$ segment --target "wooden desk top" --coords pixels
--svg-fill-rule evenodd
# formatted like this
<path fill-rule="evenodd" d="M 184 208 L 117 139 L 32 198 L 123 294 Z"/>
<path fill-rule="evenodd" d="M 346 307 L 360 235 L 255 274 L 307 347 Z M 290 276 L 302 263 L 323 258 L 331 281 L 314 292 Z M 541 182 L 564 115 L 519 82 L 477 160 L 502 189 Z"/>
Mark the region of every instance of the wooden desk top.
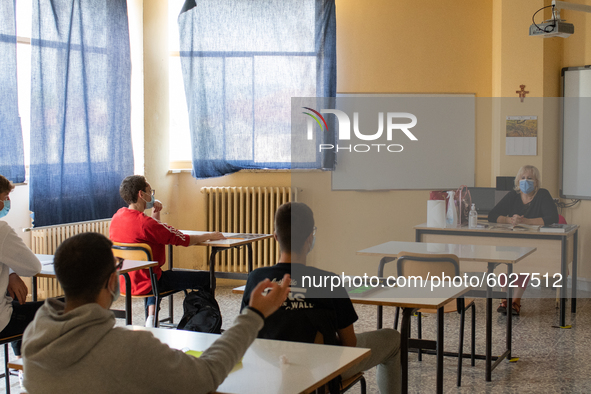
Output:
<path fill-rule="evenodd" d="M 158 262 L 154 261 L 144 261 L 128 260 L 124 260 L 123 266 L 119 272 L 122 274 L 133 271 L 153 267 L 158 265 Z M 40 273 L 36 275 L 36 277 L 55 278 L 55 274 L 53 262 L 53 255 L 44 255 L 36 254 L 42 264 L 42 268 Z"/>
<path fill-rule="evenodd" d="M 462 285 L 458 287 L 451 286 L 443 287 L 436 287 L 431 290 L 431 281 L 425 281 L 425 287 L 414 287 L 409 286 L 403 287 L 388 287 L 378 288 L 366 294 L 350 294 L 350 298 L 353 303 L 371 305 L 391 306 L 409 308 L 416 308 L 437 309 L 462 296 L 472 289 L 471 287 Z"/>
<path fill-rule="evenodd" d="M 250 243 L 266 239 L 273 238 L 273 234 L 261 234 L 239 233 L 221 233 L 227 237 L 233 237 L 222 240 L 208 241 L 204 242 L 203 245 L 226 248 L 249 244 Z M 189 235 L 202 235 L 207 233 L 211 233 L 211 231 L 204 231 L 182 230 L 178 230 L 183 233 Z"/>
<path fill-rule="evenodd" d="M 537 248 L 529 247 L 503 246 L 475 245 L 449 244 L 418 242 L 403 242 L 392 241 L 358 251 L 357 254 L 362 255 L 382 257 L 386 256 L 395 257 L 401 252 L 423 253 L 432 254 L 453 254 L 463 261 L 490 262 L 509 264 L 515 264 L 534 252 Z"/>
<path fill-rule="evenodd" d="M 290 394 L 312 392 L 363 359 L 370 355 L 369 349 L 301 343 L 275 340 L 256 339 L 246 352 L 238 369 L 231 373 L 219 387 L 217 393 L 273 394 L 278 393 Z M 141 327 L 137 326 L 125 326 L 133 331 L 145 330 L 149 331 L 162 342 L 176 349 L 203 351 L 209 347 L 220 335 L 188 331 Z M 282 364 L 279 359 L 283 355 L 287 356 L 288 364 Z"/>
<path fill-rule="evenodd" d="M 415 287 L 389 287 L 377 288 L 364 294 L 349 294 L 352 303 L 360 304 L 418 308 L 436 309 L 443 306 L 473 289 L 469 286 L 449 287 L 439 287 L 435 288 L 431 292 L 431 281 L 424 281 L 425 287 L 421 288 Z M 232 293 L 237 294 L 244 294 L 245 285 L 233 288 Z"/>
<path fill-rule="evenodd" d="M 574 232 L 580 227 L 576 224 L 572 229 L 567 232 L 541 232 L 538 230 L 512 230 L 509 225 L 485 222 L 485 223 L 478 222 L 480 226 L 484 224 L 490 227 L 471 229 L 466 225 L 461 227 L 449 228 L 439 228 L 427 226 L 427 223 L 423 223 L 419 225 L 414 226 L 414 230 L 435 230 L 443 232 L 453 231 L 455 232 L 478 233 L 503 234 L 512 234 L 510 233 L 519 234 L 541 236 L 564 236 L 568 237 L 574 234 Z"/>

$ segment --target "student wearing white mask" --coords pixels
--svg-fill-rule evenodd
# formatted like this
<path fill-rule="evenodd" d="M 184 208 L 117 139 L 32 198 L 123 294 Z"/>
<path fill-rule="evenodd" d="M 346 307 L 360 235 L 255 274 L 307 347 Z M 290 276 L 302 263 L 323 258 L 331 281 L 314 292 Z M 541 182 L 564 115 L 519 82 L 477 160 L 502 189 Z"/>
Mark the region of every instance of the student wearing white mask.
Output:
<path fill-rule="evenodd" d="M 541 188 L 540 175 L 539 171 L 535 166 L 529 165 L 525 165 L 519 169 L 514 182 L 515 185 L 514 192 L 509 192 L 490 212 L 488 218 L 488 222 L 509 224 L 516 225 L 520 224 L 535 225 L 547 225 L 558 223 L 559 219 L 558 211 L 553 199 L 548 190 Z M 511 307 L 513 315 L 519 315 L 521 308 L 521 298 L 529 281 L 524 275 L 520 276 L 519 287 L 515 288 L 513 302 Z M 496 311 L 502 313 L 507 313 L 508 306 L 506 300 L 503 300 Z"/>
<path fill-rule="evenodd" d="M 43 302 L 26 302 L 28 291 L 27 287 L 19 275 L 31 277 L 41 271 L 41 263 L 23 241 L 3 218 L 9 213 L 11 206 L 9 195 L 15 187 L 6 177 L 0 175 L 0 339 L 22 334 L 27 326 L 33 319 L 37 310 Z M 12 343 L 15 355 L 20 356 L 20 340 Z"/>

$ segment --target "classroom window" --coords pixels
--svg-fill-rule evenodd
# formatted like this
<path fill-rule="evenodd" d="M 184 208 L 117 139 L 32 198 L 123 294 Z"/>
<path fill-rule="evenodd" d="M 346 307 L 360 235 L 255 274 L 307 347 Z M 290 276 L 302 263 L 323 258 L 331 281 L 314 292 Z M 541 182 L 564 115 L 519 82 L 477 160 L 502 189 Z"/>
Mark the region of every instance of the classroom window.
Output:
<path fill-rule="evenodd" d="M 31 17 L 32 13 L 30 1 L 16 1 L 17 41 L 17 73 L 19 114 L 20 116 L 23 135 L 25 162 L 27 170 L 30 162 L 30 106 L 31 100 L 30 96 L 31 88 Z"/>
<path fill-rule="evenodd" d="M 334 96 L 336 75 L 335 56 L 331 56 L 335 51 L 336 33 L 334 27 L 334 1 L 310 0 L 301 2 L 285 1 L 265 2 L 237 1 L 232 6 L 235 12 L 229 12 L 221 2 L 205 1 L 179 16 L 184 0 L 170 0 L 169 5 L 170 160 L 193 164 L 193 175 L 199 178 L 224 175 L 245 168 L 289 169 L 298 167 L 321 168 L 321 159 L 314 157 L 307 163 L 292 163 L 291 124 L 291 97 Z M 179 42 L 179 21 L 182 31 L 183 42 Z M 188 104 L 186 96 L 192 98 Z"/>

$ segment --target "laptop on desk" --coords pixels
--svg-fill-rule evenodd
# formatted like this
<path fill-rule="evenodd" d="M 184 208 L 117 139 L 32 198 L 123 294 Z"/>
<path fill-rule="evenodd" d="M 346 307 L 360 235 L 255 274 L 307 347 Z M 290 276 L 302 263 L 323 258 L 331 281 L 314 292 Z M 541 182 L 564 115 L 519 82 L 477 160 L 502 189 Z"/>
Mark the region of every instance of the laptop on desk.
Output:
<path fill-rule="evenodd" d="M 474 203 L 479 217 L 485 218 L 496 205 L 509 191 L 499 191 L 494 188 L 476 187 L 469 187 L 468 189 L 470 192 L 472 203 Z"/>

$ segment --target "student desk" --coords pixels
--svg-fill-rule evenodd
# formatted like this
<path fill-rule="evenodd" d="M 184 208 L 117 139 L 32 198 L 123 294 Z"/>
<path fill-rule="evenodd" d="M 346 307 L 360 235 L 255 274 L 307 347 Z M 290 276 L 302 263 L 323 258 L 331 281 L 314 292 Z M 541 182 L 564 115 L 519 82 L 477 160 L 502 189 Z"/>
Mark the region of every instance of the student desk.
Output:
<path fill-rule="evenodd" d="M 425 290 L 411 287 L 405 287 L 381 288 L 373 290 L 366 295 L 362 294 L 351 294 L 350 298 L 353 303 L 383 306 L 391 306 L 403 308 L 401 327 L 401 350 L 400 348 L 402 371 L 402 393 L 408 393 L 408 350 L 412 348 L 435 349 L 437 360 L 437 376 L 436 381 L 437 393 L 443 393 L 443 366 L 444 344 L 444 306 L 467 293 L 471 287 L 461 286 L 459 287 L 440 287 L 426 295 Z M 414 312 L 420 308 L 437 309 L 437 340 L 410 339 L 410 320 Z"/>
<path fill-rule="evenodd" d="M 510 247 L 483 245 L 470 245 L 409 242 L 399 242 L 391 241 L 356 252 L 360 255 L 375 256 L 390 261 L 401 252 L 449 254 L 455 255 L 462 261 L 486 262 L 488 266 L 488 273 L 492 273 L 497 264 L 506 264 L 508 276 L 513 270 L 513 265 L 519 262 L 534 252 L 537 248 L 527 247 Z M 486 370 L 485 377 L 486 381 L 491 381 L 492 370 L 505 358 L 511 359 L 512 318 L 507 318 L 506 335 L 506 351 L 500 356 L 495 358 L 494 366 L 492 362 L 493 358 L 492 353 L 492 297 L 498 295 L 493 293 L 492 288 L 488 287 L 486 291 L 471 291 L 474 296 L 487 297 L 486 312 Z M 511 301 L 512 288 L 507 287 L 507 300 Z M 378 327 L 381 327 L 381 313 L 378 313 Z M 426 293 L 423 297 L 427 299 L 432 296 Z M 376 303 L 379 307 L 387 304 Z M 499 293 L 502 298 L 505 293 Z M 374 292 L 370 296 L 374 298 Z"/>
<path fill-rule="evenodd" d="M 443 309 L 446 304 L 467 293 L 472 288 L 464 286 L 458 287 L 442 287 L 435 289 L 430 295 L 425 295 L 425 290 L 409 287 L 378 288 L 365 294 L 350 294 L 351 303 L 384 306 L 392 306 L 404 308 L 401 326 L 401 342 L 402 392 L 408 393 L 408 349 L 413 348 L 435 349 L 437 356 L 437 393 L 443 393 L 443 375 L 444 329 L 443 323 L 444 319 Z M 415 310 L 423 308 L 437 309 L 437 341 L 410 338 L 410 320 Z M 233 289 L 233 294 L 244 294 L 245 285 Z"/>
<path fill-rule="evenodd" d="M 248 256 L 248 273 L 252 272 L 253 266 L 253 260 L 252 243 L 258 241 L 274 237 L 270 234 L 252 234 L 222 233 L 226 237 L 231 236 L 235 237 L 221 240 L 211 241 L 207 241 L 202 244 L 203 245 L 212 247 L 208 262 L 210 273 L 210 287 L 213 295 L 215 293 L 216 283 L 215 257 L 218 252 L 243 246 L 247 246 Z M 248 274 L 239 273 L 231 273 L 223 272 L 218 274 L 219 277 L 234 279 L 246 279 Z M 202 231 L 178 230 L 187 235 L 202 235 L 211 232 Z M 169 263 L 170 269 L 172 269 L 173 255 L 173 245 L 168 245 L 169 255 Z"/>
<path fill-rule="evenodd" d="M 37 278 L 56 278 L 53 262 L 54 256 L 52 255 L 48 255 L 36 254 L 37 258 L 41 261 L 42 265 L 40 273 L 32 277 L 32 297 L 33 301 L 37 301 Z M 151 267 L 157 266 L 158 262 L 151 261 L 124 260 L 123 264 L 119 272 L 120 274 L 124 275 L 127 290 L 131 288 L 129 272 L 142 269 L 147 269 Z M 126 291 L 125 310 L 125 315 L 123 316 L 115 312 L 122 312 L 114 309 L 114 311 L 117 317 L 125 317 L 127 325 L 132 325 L 131 305 L 132 299 L 131 291 Z"/>
<path fill-rule="evenodd" d="M 282 393 L 286 394 L 305 393 L 310 393 L 370 355 L 370 349 L 300 343 L 285 341 L 261 339 L 256 339 L 243 356 L 242 361 L 217 389 L 216 393 L 234 393 L 271 394 Z M 135 331 L 145 330 L 149 331 L 162 342 L 175 349 L 205 351 L 220 335 L 212 334 L 179 330 L 172 330 L 134 326 L 126 327 Z M 283 365 L 279 359 L 283 355 L 287 356 L 288 363 Z"/>
<path fill-rule="evenodd" d="M 568 264 L 572 261 L 572 278 L 571 313 L 576 313 L 576 308 L 578 245 L 578 225 L 569 232 L 559 233 L 554 232 L 550 233 L 535 231 L 513 231 L 506 229 L 470 229 L 466 227 L 452 228 L 433 228 L 422 224 L 414 227 L 416 242 L 429 242 L 505 246 L 529 246 L 537 248 L 539 252 L 519 264 L 519 272 L 530 273 L 551 274 L 559 272 L 562 276 L 562 286 L 560 290 L 560 326 L 566 326 L 566 321 L 567 275 Z"/>

